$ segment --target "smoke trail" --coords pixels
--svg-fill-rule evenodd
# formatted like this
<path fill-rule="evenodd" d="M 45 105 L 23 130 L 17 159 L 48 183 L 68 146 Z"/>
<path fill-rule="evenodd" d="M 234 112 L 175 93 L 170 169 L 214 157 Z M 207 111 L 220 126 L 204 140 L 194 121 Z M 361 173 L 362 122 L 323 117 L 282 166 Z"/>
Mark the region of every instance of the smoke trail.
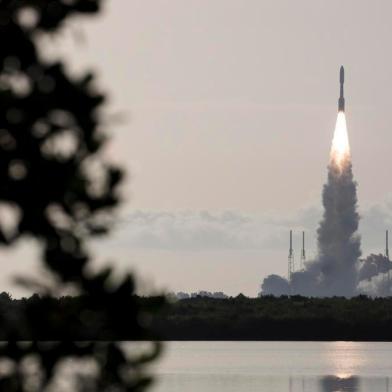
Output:
<path fill-rule="evenodd" d="M 311 296 L 352 296 L 356 294 L 357 280 L 357 262 L 361 254 L 360 247 L 360 238 L 357 234 L 359 222 L 359 216 L 357 212 L 357 195 L 356 191 L 357 185 L 353 178 L 352 165 L 344 112 L 339 112 L 335 129 L 330 158 L 327 183 L 323 186 L 322 201 L 324 208 L 324 213 L 317 232 L 318 236 L 318 257 L 311 262 L 307 263 L 305 270 L 292 274 L 291 293 Z M 264 287 L 270 287 L 273 282 L 269 277 L 263 282 Z"/>
<path fill-rule="evenodd" d="M 360 238 L 357 233 L 359 222 L 359 216 L 357 210 L 357 185 L 353 177 L 350 149 L 344 112 L 339 111 L 333 139 L 328 170 L 328 179 L 323 188 L 322 199 L 324 214 L 317 231 L 318 239 L 318 255 L 316 259 L 306 264 L 305 270 L 293 273 L 289 282 L 283 278 L 278 279 L 277 275 L 271 275 L 265 279 L 262 285 L 262 294 L 284 295 L 288 293 L 309 296 L 343 296 L 350 297 L 357 294 L 366 294 L 372 296 L 392 296 L 392 264 L 388 257 L 381 255 L 371 255 L 359 262 L 360 252 Z"/>
<path fill-rule="evenodd" d="M 331 296 L 335 295 L 346 296 L 356 295 L 357 279 L 357 262 L 361 254 L 360 245 L 360 238 L 357 233 L 359 222 L 359 215 L 357 211 L 357 185 L 353 177 L 351 158 L 344 112 L 339 112 L 334 134 L 331 151 L 327 183 L 323 186 L 322 200 L 324 211 L 322 220 L 317 231 L 318 237 L 318 258 L 308 265 L 302 277 L 293 276 L 293 290 L 302 292 L 300 284 L 314 295 L 323 296 Z M 304 278 L 311 281 L 303 285 Z"/>
<path fill-rule="evenodd" d="M 357 283 L 357 275 L 356 264 L 361 254 L 359 237 L 356 233 L 358 229 L 359 217 L 357 210 L 357 196 L 356 189 L 357 185 L 353 178 L 351 159 L 349 152 L 341 161 L 332 158 L 328 170 L 328 180 L 323 189 L 323 197 L 324 215 L 317 232 L 318 236 L 318 259 L 314 262 L 319 264 L 320 276 L 317 277 L 322 295 L 336 295 L 351 296 L 355 294 Z"/>

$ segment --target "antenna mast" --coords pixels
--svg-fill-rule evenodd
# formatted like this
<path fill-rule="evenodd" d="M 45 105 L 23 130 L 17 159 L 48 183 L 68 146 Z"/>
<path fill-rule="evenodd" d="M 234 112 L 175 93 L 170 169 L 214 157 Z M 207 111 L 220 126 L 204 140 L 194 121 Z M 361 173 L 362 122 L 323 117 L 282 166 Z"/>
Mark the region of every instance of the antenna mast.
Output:
<path fill-rule="evenodd" d="M 391 269 L 389 251 L 389 232 L 390 231 L 386 230 L 386 234 L 385 241 L 386 239 L 385 248 L 385 257 L 387 258 L 388 264 L 387 281 L 388 279 L 388 289 L 387 295 L 390 295 L 389 289 L 390 291 L 391 273 Z"/>
<path fill-rule="evenodd" d="M 302 234 L 302 243 L 301 256 L 300 267 L 301 271 L 303 271 L 305 267 L 306 258 L 305 245 L 305 231 L 303 231 Z"/>
<path fill-rule="evenodd" d="M 288 278 L 289 284 L 291 281 L 291 276 L 294 271 L 294 254 L 292 244 L 292 230 L 290 230 L 290 243 L 289 247 L 288 264 Z"/>

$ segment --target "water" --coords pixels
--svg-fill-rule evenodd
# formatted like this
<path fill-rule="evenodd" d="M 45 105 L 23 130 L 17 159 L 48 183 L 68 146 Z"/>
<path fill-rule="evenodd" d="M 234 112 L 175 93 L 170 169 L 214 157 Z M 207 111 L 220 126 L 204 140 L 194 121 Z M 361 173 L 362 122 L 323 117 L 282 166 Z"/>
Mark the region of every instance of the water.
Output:
<path fill-rule="evenodd" d="M 392 392 L 392 343 L 354 342 L 167 342 L 165 352 L 155 366 L 156 382 L 151 391 L 156 392 L 216 392 L 220 391 L 231 392 L 336 392 L 340 391 L 369 392 Z"/>

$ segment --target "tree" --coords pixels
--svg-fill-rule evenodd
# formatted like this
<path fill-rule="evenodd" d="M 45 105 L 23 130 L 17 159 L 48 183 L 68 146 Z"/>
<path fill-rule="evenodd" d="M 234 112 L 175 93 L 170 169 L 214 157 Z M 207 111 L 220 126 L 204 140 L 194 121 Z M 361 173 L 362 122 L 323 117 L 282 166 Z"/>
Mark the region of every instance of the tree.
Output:
<path fill-rule="evenodd" d="M 85 246 L 86 239 L 108 233 L 111 214 L 120 201 L 117 190 L 123 175 L 122 170 L 104 160 L 100 155 L 106 139 L 100 128 L 101 116 L 100 109 L 105 99 L 104 95 L 96 92 L 92 73 L 73 79 L 66 71 L 62 62 L 48 62 L 41 58 L 37 37 L 41 34 L 56 34 L 68 19 L 78 15 L 97 15 L 102 2 L 98 0 L 5 0 L 0 2 L 0 33 L 3 38 L 0 48 L 0 205 L 13 215 L 13 225 L 3 225 L 0 218 L 0 243 L 10 245 L 23 236 L 33 236 L 41 245 L 44 266 L 50 271 L 57 286 L 72 285 L 75 290 L 100 304 L 106 318 L 111 321 L 107 330 L 101 332 L 100 338 L 110 340 L 124 335 L 124 331 L 136 338 L 148 337 L 146 328 L 140 325 L 140 312 L 148 312 L 153 309 L 142 309 L 133 297 L 134 283 L 130 275 L 125 276 L 116 286 L 109 286 L 112 270 L 108 268 L 99 272 L 86 274 L 90 259 Z M 9 343 L 0 348 L 0 356 L 11 362 L 10 371 L 0 375 L 0 389 L 10 391 L 42 391 L 49 388 L 62 389 L 56 384 L 63 359 L 73 359 L 94 365 L 94 373 L 73 378 L 73 390 L 106 391 L 132 391 L 142 389 L 150 380 L 142 374 L 141 364 L 155 357 L 159 351 L 159 344 L 154 344 L 150 352 L 130 359 L 118 343 L 87 342 L 82 344 L 69 342 L 16 344 L 12 339 L 17 328 L 29 329 L 29 317 L 24 317 L 9 330 Z M 125 324 L 121 321 L 124 310 L 115 305 L 119 298 L 126 299 L 127 311 L 132 315 Z"/>

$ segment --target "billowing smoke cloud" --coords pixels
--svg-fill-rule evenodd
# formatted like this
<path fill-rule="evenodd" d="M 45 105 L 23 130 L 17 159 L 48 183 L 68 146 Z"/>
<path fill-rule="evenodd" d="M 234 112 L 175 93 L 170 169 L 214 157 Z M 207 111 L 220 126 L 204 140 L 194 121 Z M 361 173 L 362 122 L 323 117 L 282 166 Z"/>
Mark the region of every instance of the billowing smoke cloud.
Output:
<path fill-rule="evenodd" d="M 261 288 L 261 293 L 259 294 L 265 294 L 277 296 L 284 295 L 289 295 L 290 293 L 289 283 L 288 283 L 287 279 L 284 278 L 274 274 L 269 276 L 263 281 Z"/>
<path fill-rule="evenodd" d="M 359 222 L 359 216 L 357 212 L 357 203 L 356 184 L 353 179 L 351 162 L 349 156 L 340 164 L 332 159 L 328 169 L 328 180 L 323 189 L 323 198 L 324 214 L 318 230 L 318 246 L 319 256 L 312 264 L 307 267 L 307 272 L 314 286 L 315 295 L 326 296 L 338 295 L 351 296 L 356 293 L 357 279 L 357 262 L 361 254 L 359 237 L 357 233 Z M 298 292 L 302 288 L 298 287 L 294 274 L 293 279 L 293 290 Z"/>
<path fill-rule="evenodd" d="M 361 281 L 369 281 L 374 277 L 380 274 L 384 274 L 388 272 L 392 268 L 392 264 L 389 259 L 389 258 L 381 254 L 371 254 L 365 259 L 360 262 L 358 274 L 358 279 L 361 283 Z"/>
<path fill-rule="evenodd" d="M 344 112 L 339 112 L 332 144 L 330 162 L 328 168 L 328 179 L 323 189 L 322 199 L 324 211 L 317 233 L 318 241 L 318 257 L 305 265 L 305 270 L 292 273 L 290 283 L 286 279 L 271 275 L 265 279 L 262 285 L 262 294 L 285 295 L 288 289 L 291 294 L 298 294 L 308 296 L 344 296 L 349 297 L 359 294 L 365 294 L 373 296 L 392 296 L 392 264 L 387 256 L 372 254 L 363 260 L 359 259 L 361 255 L 360 238 L 357 232 L 359 223 L 359 215 L 357 211 L 357 185 L 353 178 L 350 150 L 348 140 L 345 117 Z"/>
<path fill-rule="evenodd" d="M 357 289 L 358 293 L 365 294 L 372 296 L 392 296 L 392 290 L 391 280 L 392 276 L 392 264 L 388 257 L 380 254 L 376 255 L 372 254 L 365 259 L 361 261 L 358 273 L 359 279 L 359 283 Z"/>
<path fill-rule="evenodd" d="M 339 112 L 331 150 L 331 157 L 328 169 L 328 180 L 324 186 L 322 198 L 324 213 L 317 232 L 318 238 L 318 257 L 306 265 L 304 271 L 295 272 L 291 277 L 290 290 L 292 294 L 300 294 L 310 296 L 352 296 L 357 293 L 358 277 L 357 263 L 361 254 L 360 245 L 360 239 L 357 233 L 359 222 L 359 215 L 357 211 L 357 185 L 353 178 L 350 150 L 349 147 L 344 113 Z M 273 283 L 271 276 L 263 284 L 266 288 Z"/>
<path fill-rule="evenodd" d="M 379 297 L 392 296 L 391 278 L 391 274 L 387 272 L 388 273 L 381 273 L 372 277 L 371 279 L 367 280 L 363 280 L 359 282 L 358 287 L 358 294 L 365 294 L 374 297 Z"/>

